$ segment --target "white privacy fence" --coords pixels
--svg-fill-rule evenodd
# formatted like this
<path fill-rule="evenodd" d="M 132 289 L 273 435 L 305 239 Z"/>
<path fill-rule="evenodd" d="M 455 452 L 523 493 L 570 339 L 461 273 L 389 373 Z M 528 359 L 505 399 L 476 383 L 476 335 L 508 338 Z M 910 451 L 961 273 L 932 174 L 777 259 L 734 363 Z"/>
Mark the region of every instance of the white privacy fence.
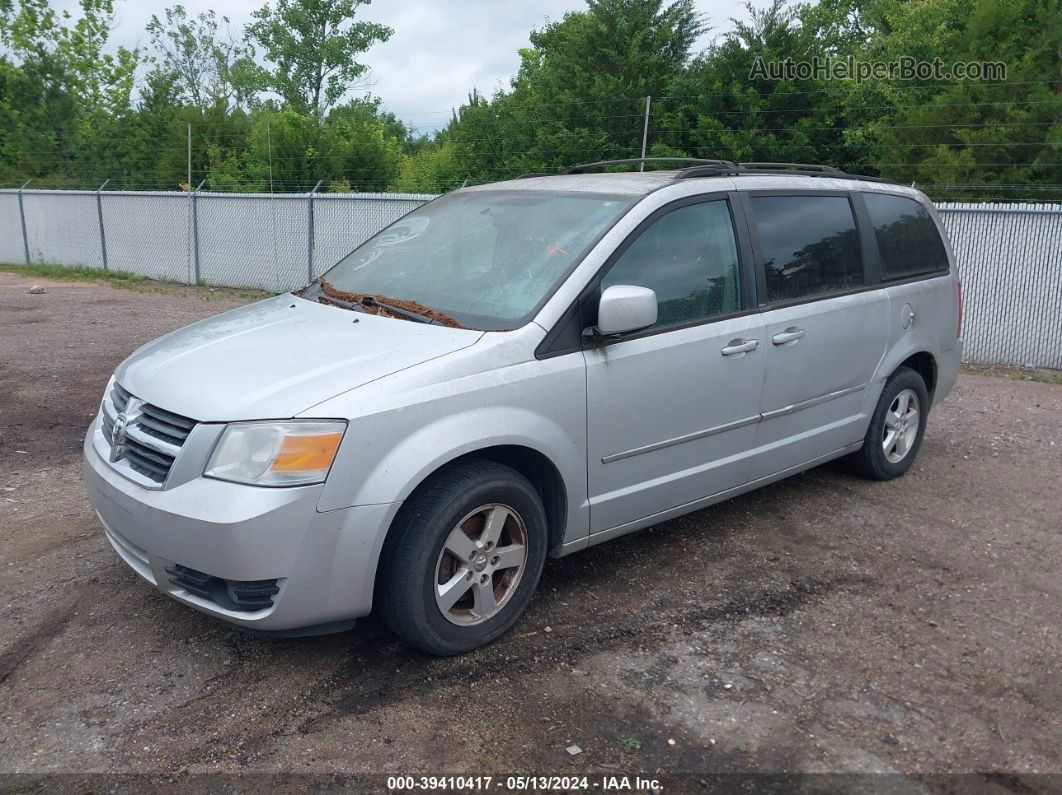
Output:
<path fill-rule="evenodd" d="M 419 194 L 260 194 L 88 191 L 1 191 L 0 196 L 0 262 L 57 264 L 125 271 L 158 279 L 225 286 L 250 287 L 279 292 L 303 285 L 373 234 L 434 196 Z"/>
<path fill-rule="evenodd" d="M 56 264 L 125 271 L 171 281 L 283 291 L 305 284 L 375 232 L 433 197 L 421 194 L 258 194 L 1 190 L 0 195 L 0 262 Z M 938 204 L 953 245 L 964 285 L 966 361 L 1062 368 L 1062 203 L 1045 204 Z"/>
<path fill-rule="evenodd" d="M 1045 204 L 940 204 L 938 208 L 952 244 L 964 290 L 964 359 L 969 362 L 1015 364 L 1062 369 L 1062 203 Z"/>

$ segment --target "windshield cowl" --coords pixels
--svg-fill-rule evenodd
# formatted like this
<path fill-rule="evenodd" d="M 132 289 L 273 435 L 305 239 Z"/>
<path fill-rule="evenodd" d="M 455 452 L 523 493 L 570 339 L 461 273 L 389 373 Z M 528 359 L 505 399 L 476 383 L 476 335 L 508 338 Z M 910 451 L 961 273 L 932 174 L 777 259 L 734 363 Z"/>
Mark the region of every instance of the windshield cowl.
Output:
<path fill-rule="evenodd" d="M 316 297 L 320 303 L 339 303 L 353 310 L 386 317 L 399 318 L 454 328 L 467 328 L 455 319 L 446 314 L 429 308 L 415 301 L 406 300 L 379 295 L 371 295 L 341 290 L 335 287 L 323 278 L 317 278 L 315 282 L 321 294 Z"/>

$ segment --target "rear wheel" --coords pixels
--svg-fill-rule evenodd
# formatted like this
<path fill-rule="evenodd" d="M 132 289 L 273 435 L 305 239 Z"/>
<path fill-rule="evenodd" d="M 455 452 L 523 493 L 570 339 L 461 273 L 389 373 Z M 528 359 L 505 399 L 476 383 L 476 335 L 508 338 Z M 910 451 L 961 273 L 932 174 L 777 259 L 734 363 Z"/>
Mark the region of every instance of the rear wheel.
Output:
<path fill-rule="evenodd" d="M 527 605 L 543 568 L 547 544 L 547 523 L 540 496 L 528 480 L 511 468 L 491 461 L 474 461 L 460 464 L 437 475 L 410 498 L 400 512 L 383 562 L 379 595 L 381 615 L 390 628 L 412 645 L 433 654 L 448 655 L 465 652 L 493 641 L 513 625 Z"/>
<path fill-rule="evenodd" d="M 866 435 L 862 449 L 851 455 L 850 460 L 857 471 L 869 478 L 877 480 L 889 480 L 904 474 L 912 464 L 921 446 L 929 409 L 928 393 L 921 375 L 908 367 L 900 367 L 886 382 Z"/>

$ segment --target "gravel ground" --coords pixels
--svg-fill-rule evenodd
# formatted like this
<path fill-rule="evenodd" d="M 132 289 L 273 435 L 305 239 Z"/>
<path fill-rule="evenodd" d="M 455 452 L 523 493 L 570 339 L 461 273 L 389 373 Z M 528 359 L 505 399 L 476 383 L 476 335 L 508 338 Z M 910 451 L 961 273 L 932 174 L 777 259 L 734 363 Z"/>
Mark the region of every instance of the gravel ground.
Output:
<path fill-rule="evenodd" d="M 239 304 L 238 294 L 189 288 L 119 289 L 100 284 L 48 282 L 0 272 L 0 773 L 409 773 L 672 774 L 671 792 L 707 786 L 717 773 L 894 773 L 917 777 L 918 788 L 955 790 L 955 780 L 933 774 L 978 773 L 962 785 L 992 792 L 1045 792 L 1062 784 L 1062 759 L 1062 386 L 966 374 L 932 418 L 920 457 L 906 478 L 873 484 L 830 464 L 754 493 L 549 564 L 529 612 L 509 636 L 461 659 L 434 659 L 409 651 L 371 617 L 350 633 L 314 639 L 270 640 L 243 635 L 152 590 L 120 562 L 105 540 L 82 491 L 80 443 L 111 370 L 134 348 L 168 330 Z M 26 294 L 34 282 L 47 287 L 44 295 Z"/>

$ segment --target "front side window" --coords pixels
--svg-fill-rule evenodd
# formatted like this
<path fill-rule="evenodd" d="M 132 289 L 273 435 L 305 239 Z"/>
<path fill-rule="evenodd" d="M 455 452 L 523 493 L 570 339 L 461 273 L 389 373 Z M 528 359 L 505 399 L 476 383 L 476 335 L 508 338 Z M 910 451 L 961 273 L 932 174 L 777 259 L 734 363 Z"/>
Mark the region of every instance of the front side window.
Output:
<path fill-rule="evenodd" d="M 313 288 L 326 296 L 341 297 L 354 306 L 363 304 L 404 308 L 455 325 L 483 330 L 511 329 L 525 324 L 604 232 L 640 197 L 534 190 L 489 190 L 453 193 L 423 205 L 362 244 L 321 277 L 321 284 Z M 303 297 L 320 298 L 319 292 L 307 292 Z"/>
<path fill-rule="evenodd" d="M 924 206 L 912 199 L 900 196 L 874 193 L 864 193 L 863 198 L 875 232 L 881 259 L 882 274 L 885 279 L 900 278 L 948 270 L 947 254 L 936 225 Z"/>
<path fill-rule="evenodd" d="M 737 248 L 733 225 L 727 202 L 719 200 L 689 205 L 671 211 L 659 218 L 643 231 L 615 262 L 602 280 L 601 291 L 613 285 L 643 286 L 655 291 L 658 301 L 657 327 L 671 326 L 738 311 L 742 307 Z"/>
<path fill-rule="evenodd" d="M 859 237 L 849 199 L 843 196 L 789 196 L 760 196 L 751 198 L 766 276 L 767 302 L 772 303 L 793 301 L 812 296 L 852 289 L 863 285 L 864 279 Z"/>

